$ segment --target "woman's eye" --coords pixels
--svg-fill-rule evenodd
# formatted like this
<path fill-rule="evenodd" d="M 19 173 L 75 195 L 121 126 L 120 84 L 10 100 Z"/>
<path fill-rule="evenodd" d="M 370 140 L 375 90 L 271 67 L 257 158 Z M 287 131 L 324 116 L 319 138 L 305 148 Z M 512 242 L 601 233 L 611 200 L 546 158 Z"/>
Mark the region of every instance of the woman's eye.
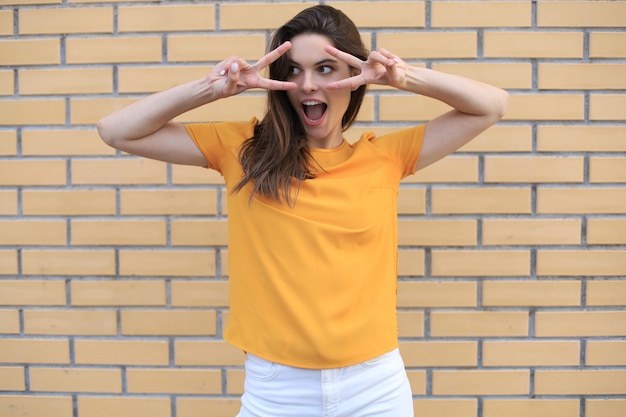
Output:
<path fill-rule="evenodd" d="M 290 67 L 288 73 L 290 76 L 298 74 L 301 71 L 296 67 Z"/>
<path fill-rule="evenodd" d="M 319 68 L 319 72 L 323 73 L 321 74 L 326 74 L 330 73 L 333 69 L 332 67 L 328 66 L 323 66 Z"/>

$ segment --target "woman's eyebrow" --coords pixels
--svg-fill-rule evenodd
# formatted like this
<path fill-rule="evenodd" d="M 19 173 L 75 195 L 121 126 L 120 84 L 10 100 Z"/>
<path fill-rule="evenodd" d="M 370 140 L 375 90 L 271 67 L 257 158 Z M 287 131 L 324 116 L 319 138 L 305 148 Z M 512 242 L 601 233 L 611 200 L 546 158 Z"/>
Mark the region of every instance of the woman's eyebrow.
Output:
<path fill-rule="evenodd" d="M 337 63 L 338 61 L 334 59 L 330 58 L 326 58 L 314 63 L 314 66 L 317 66 L 330 63 Z M 294 65 L 296 66 L 300 66 L 302 65 L 295 61 L 290 59 L 289 62 Z"/>

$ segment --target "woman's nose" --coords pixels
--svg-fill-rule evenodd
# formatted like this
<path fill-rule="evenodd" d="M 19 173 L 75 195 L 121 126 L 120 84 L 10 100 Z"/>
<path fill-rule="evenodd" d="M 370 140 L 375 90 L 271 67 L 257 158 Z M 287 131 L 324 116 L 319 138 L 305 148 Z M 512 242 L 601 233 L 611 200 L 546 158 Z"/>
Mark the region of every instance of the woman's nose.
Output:
<path fill-rule="evenodd" d="M 318 89 L 318 85 L 316 80 L 314 74 L 310 72 L 305 72 L 304 75 L 303 79 L 302 88 L 305 92 L 312 92 L 317 90 Z"/>

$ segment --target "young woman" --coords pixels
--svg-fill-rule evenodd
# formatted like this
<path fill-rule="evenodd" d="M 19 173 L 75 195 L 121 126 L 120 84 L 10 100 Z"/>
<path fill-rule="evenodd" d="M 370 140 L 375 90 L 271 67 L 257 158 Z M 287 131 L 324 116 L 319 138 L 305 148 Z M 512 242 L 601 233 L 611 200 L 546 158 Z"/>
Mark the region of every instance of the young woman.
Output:
<path fill-rule="evenodd" d="M 396 315 L 396 200 L 400 179 L 446 156 L 499 120 L 506 109 L 507 92 L 473 80 L 412 66 L 384 48 L 368 53 L 353 22 L 337 9 L 321 5 L 304 10 L 275 32 L 267 55 L 253 65 L 234 55 L 218 64 L 207 77 L 147 97 L 102 119 L 97 126 L 103 141 L 125 152 L 163 161 L 212 168 L 222 173 L 228 190 L 231 312 L 224 338 L 247 353 L 245 390 L 240 416 L 302 417 L 327 416 L 412 416 L 412 395 L 398 350 Z M 437 99 L 454 109 L 422 125 L 379 137 L 369 133 L 353 144 L 346 143 L 342 134 L 356 118 L 368 84 L 386 85 Z M 262 121 L 180 125 L 170 120 L 193 108 L 240 93 L 251 88 L 268 89 L 268 109 Z M 258 73 L 269 66 L 269 79 Z"/>

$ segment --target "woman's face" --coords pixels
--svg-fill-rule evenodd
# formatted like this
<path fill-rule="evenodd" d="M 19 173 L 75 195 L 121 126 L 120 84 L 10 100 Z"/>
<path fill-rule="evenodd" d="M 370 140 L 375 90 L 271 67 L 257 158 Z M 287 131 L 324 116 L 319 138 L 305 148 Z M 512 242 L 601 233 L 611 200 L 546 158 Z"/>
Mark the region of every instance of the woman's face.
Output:
<path fill-rule="evenodd" d="M 296 83 L 298 88 L 287 91 L 288 98 L 302 121 L 310 147 L 325 148 L 331 148 L 339 146 L 342 141 L 342 119 L 350 101 L 351 89 L 328 90 L 326 86 L 332 82 L 347 78 L 352 75 L 349 65 L 337 59 L 324 51 L 324 46 L 332 43 L 327 37 L 317 34 L 306 33 L 298 35 L 291 39 L 292 46 L 288 53 L 288 57 L 290 64 L 290 70 L 287 80 Z"/>

